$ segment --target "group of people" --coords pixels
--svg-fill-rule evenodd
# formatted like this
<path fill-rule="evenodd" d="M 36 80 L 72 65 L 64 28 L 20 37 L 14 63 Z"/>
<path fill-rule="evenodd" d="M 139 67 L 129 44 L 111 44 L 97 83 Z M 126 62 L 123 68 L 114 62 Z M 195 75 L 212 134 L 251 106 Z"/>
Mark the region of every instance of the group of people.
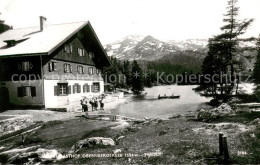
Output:
<path fill-rule="evenodd" d="M 93 111 L 97 111 L 98 107 L 99 106 L 100 106 L 100 110 L 104 110 L 104 100 L 103 96 L 99 101 L 98 98 L 94 97 L 96 98 L 92 98 L 89 102 L 88 100 L 85 96 L 81 101 L 82 109 L 83 112 L 87 112 L 88 110 L 89 105 L 91 106 L 91 110 Z"/>

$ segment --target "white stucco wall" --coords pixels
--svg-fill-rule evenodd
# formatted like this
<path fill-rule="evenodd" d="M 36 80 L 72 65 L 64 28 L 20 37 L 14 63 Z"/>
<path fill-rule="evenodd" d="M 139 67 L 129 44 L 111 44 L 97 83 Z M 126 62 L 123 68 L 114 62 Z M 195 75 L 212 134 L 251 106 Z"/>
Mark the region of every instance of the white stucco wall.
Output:
<path fill-rule="evenodd" d="M 25 105 L 40 106 L 45 105 L 45 108 L 60 108 L 65 106 L 63 105 L 67 105 L 74 102 L 79 102 L 80 98 L 81 100 L 83 96 L 90 98 L 98 96 L 104 92 L 104 82 L 102 81 L 95 81 L 73 80 L 67 80 L 68 84 L 72 86 L 76 83 L 80 84 L 81 89 L 81 93 L 73 93 L 73 89 L 72 88 L 72 93 L 66 96 L 54 96 L 54 86 L 57 86 L 57 84 L 59 80 L 37 80 L 32 82 L 28 82 L 30 81 L 22 82 L 15 82 L 9 81 L 1 82 L 1 87 L 5 87 L 8 88 L 9 94 L 9 101 L 11 104 L 18 105 L 27 106 Z M 36 97 L 26 96 L 22 97 L 18 97 L 18 87 L 22 87 L 20 86 L 32 86 L 36 87 Z M 91 85 L 96 82 L 100 83 L 100 92 L 96 93 L 91 92 L 91 88 L 89 93 L 83 93 L 83 85 L 87 83 L 91 86 Z M 42 93 L 42 84 L 44 84 L 44 93 Z"/>
<path fill-rule="evenodd" d="M 45 107 L 48 108 L 60 108 L 70 104 L 70 103 L 77 102 L 84 96 L 90 98 L 94 96 L 97 96 L 103 93 L 104 91 L 104 82 L 102 81 L 94 81 L 76 80 L 67 80 L 68 84 L 68 85 L 73 87 L 74 84 L 77 83 L 80 85 L 81 89 L 81 93 L 73 93 L 73 89 L 72 88 L 72 93 L 66 96 L 54 96 L 54 86 L 57 86 L 57 82 L 58 84 L 59 80 L 44 80 L 44 89 Z M 95 93 L 91 92 L 91 90 L 87 93 L 83 93 L 83 85 L 87 83 L 88 84 L 91 86 L 93 83 L 98 82 L 100 83 L 100 91 L 99 93 Z"/>
<path fill-rule="evenodd" d="M 9 101 L 11 104 L 18 105 L 43 105 L 43 101 L 42 88 L 42 80 L 37 80 L 33 81 L 27 81 L 23 82 L 17 81 L 8 81 L 0 82 L 5 85 L 1 85 L 1 87 L 7 87 L 9 92 Z M 36 87 L 36 97 L 26 96 L 22 97 L 18 97 L 18 87 L 22 87 L 20 86 L 32 86 Z"/>

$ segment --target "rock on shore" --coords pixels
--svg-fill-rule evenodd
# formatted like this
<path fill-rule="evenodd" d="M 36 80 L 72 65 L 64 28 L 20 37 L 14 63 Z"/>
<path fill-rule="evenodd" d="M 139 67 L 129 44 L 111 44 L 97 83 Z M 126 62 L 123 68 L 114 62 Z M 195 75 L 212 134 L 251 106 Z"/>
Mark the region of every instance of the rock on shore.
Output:
<path fill-rule="evenodd" d="M 197 119 L 205 121 L 207 121 L 211 119 L 216 119 L 216 118 L 231 114 L 235 112 L 228 104 L 224 103 L 222 104 L 218 107 L 213 109 L 208 110 L 204 110 L 204 109 L 199 110 L 199 112 L 197 116 Z"/>
<path fill-rule="evenodd" d="M 69 152 L 69 154 L 70 154 L 74 153 L 78 151 L 83 147 L 90 147 L 94 145 L 102 145 L 109 146 L 107 145 L 114 146 L 115 144 L 114 140 L 110 138 L 98 137 L 91 137 L 93 138 L 89 138 L 82 140 L 78 141 L 75 145 L 74 144 Z"/>

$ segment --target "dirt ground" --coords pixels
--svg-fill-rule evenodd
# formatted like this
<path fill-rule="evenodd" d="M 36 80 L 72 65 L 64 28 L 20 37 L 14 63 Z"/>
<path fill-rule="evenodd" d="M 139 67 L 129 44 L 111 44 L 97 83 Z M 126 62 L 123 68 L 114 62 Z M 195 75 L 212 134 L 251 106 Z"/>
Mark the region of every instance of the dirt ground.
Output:
<path fill-rule="evenodd" d="M 127 131 L 120 132 L 118 136 L 125 136 L 116 146 L 103 148 L 84 148 L 77 153 L 84 155 L 85 153 L 92 154 L 102 153 L 111 154 L 113 150 L 120 149 L 124 156 L 120 158 L 79 158 L 66 160 L 65 163 L 107 163 L 116 163 L 121 164 L 132 163 L 167 164 L 171 163 L 176 164 L 187 164 L 194 163 L 198 164 L 202 163 L 217 163 L 217 160 L 214 161 L 213 155 L 218 154 L 218 134 L 221 130 L 216 129 L 209 133 L 205 131 L 197 132 L 196 128 L 208 129 L 208 124 L 188 120 L 184 118 L 178 118 L 166 121 L 157 120 L 145 123 L 134 124 L 134 127 L 129 128 Z M 231 157 L 237 156 L 241 142 L 238 137 L 242 131 L 237 128 L 231 127 L 222 129 L 227 130 L 234 130 L 227 133 L 229 141 L 229 150 Z M 107 135 L 109 137 L 113 137 L 116 135 L 109 131 L 97 131 L 99 136 Z"/>
<path fill-rule="evenodd" d="M 114 164 L 112 163 L 123 164 L 135 163 L 142 164 L 188 164 L 192 163 L 199 164 L 203 163 L 210 164 L 219 163 L 215 155 L 218 155 L 218 136 L 219 132 L 224 132 L 228 139 L 229 152 L 231 159 L 231 163 L 259 163 L 258 156 L 259 148 L 253 147 L 259 145 L 260 133 L 254 130 L 254 126 L 250 124 L 252 120 L 260 116 L 259 114 L 250 114 L 250 118 L 248 115 L 241 115 L 224 119 L 210 123 L 199 122 L 182 117 L 163 121 L 158 119 L 135 122 L 129 122 L 130 126 L 126 128 L 112 129 L 121 124 L 119 122 L 92 120 L 81 117 L 75 117 L 67 120 L 57 121 L 52 121 L 42 124 L 42 127 L 26 135 L 24 144 L 22 146 L 20 136 L 14 138 L 0 143 L 0 152 L 6 151 L 15 148 L 23 148 L 35 146 L 48 149 L 55 149 L 62 154 L 66 155 L 74 144 L 80 140 L 92 137 L 102 137 L 115 139 L 116 146 L 102 146 L 84 147 L 75 154 L 81 155 L 92 154 L 112 154 L 116 152 L 121 153 L 122 157 L 99 157 L 91 156 L 87 158 L 81 157 L 66 159 L 56 162 L 62 164 L 66 163 L 73 164 L 83 163 L 92 164 Z M 250 143 L 245 144 L 246 141 L 250 141 Z M 121 140 L 116 140 L 119 136 Z M 245 121 L 242 124 L 241 120 Z"/>

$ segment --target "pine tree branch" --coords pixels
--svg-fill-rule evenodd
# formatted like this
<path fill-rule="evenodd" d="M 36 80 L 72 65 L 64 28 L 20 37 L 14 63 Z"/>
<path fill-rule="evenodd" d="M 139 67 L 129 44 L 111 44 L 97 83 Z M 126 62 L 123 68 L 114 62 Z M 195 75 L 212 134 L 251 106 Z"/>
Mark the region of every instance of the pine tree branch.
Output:
<path fill-rule="evenodd" d="M 251 19 L 249 20 L 245 20 L 241 23 L 240 24 L 239 28 L 238 26 L 237 34 L 239 35 L 244 34 L 247 29 L 254 20 L 255 19 Z"/>
<path fill-rule="evenodd" d="M 257 38 L 253 37 L 249 37 L 251 38 L 238 38 L 237 40 L 240 42 L 248 42 L 257 41 Z"/>

